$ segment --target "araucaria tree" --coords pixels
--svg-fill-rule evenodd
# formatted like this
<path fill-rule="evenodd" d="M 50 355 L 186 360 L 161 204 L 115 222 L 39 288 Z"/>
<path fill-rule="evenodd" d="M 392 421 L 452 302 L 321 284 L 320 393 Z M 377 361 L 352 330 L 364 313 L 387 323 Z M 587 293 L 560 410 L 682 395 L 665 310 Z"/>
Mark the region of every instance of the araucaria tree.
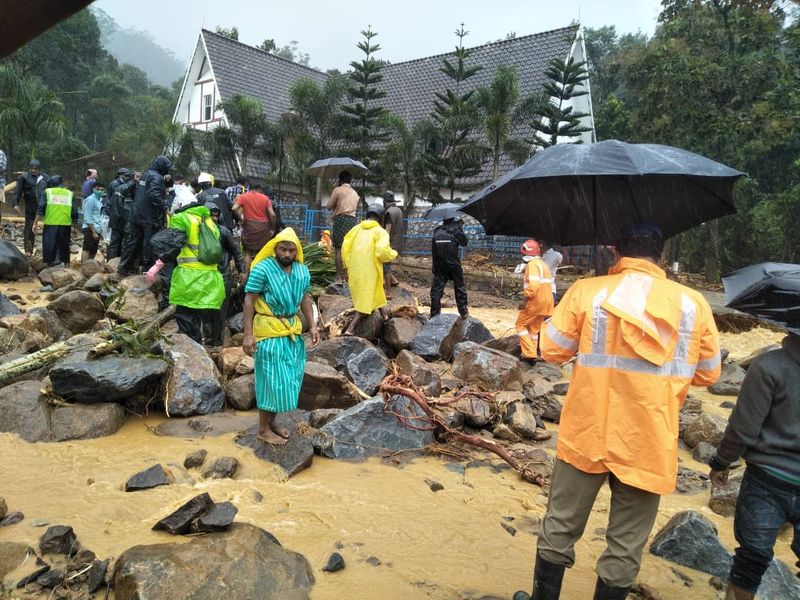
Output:
<path fill-rule="evenodd" d="M 589 77 L 584 62 L 575 62 L 571 56 L 568 60 L 552 59 L 546 72 L 547 80 L 543 87 L 538 108 L 531 124 L 535 134 L 530 143 L 543 148 L 555 145 L 562 138 L 574 138 L 585 132 L 591 131 L 590 127 L 583 126 L 581 120 L 589 114 L 574 110 L 570 100 L 588 94 L 588 90 L 584 83 Z"/>
<path fill-rule="evenodd" d="M 366 31 L 361 31 L 363 38 L 357 45 L 364 55 L 361 61 L 353 61 L 349 64 L 353 70 L 348 74 L 349 84 L 346 89 L 351 103 L 342 106 L 342 110 L 349 119 L 347 137 L 354 145 L 354 155 L 369 168 L 375 153 L 375 146 L 386 141 L 387 135 L 379 126 L 379 120 L 386 110 L 382 106 L 375 105 L 376 101 L 386 96 L 386 92 L 378 89 L 377 85 L 383 80 L 382 63 L 375 59 L 374 55 L 381 47 L 372 41 L 377 35 L 369 26 Z"/>
<path fill-rule="evenodd" d="M 440 70 L 452 81 L 452 87 L 448 87 L 444 92 L 437 92 L 431 117 L 436 129 L 433 141 L 425 155 L 427 170 L 434 180 L 441 182 L 450 192 L 450 201 L 454 200 L 454 191 L 458 180 L 479 174 L 486 156 L 486 148 L 482 146 L 473 134 L 480 124 L 480 115 L 474 97 L 475 89 L 468 89 L 467 81 L 482 69 L 480 65 L 466 66 L 470 53 L 463 45 L 463 40 L 468 34 L 463 24 L 455 33 L 458 38 L 458 44 L 454 52 L 455 60 L 446 57 Z M 430 199 L 437 201 L 438 192 Z"/>

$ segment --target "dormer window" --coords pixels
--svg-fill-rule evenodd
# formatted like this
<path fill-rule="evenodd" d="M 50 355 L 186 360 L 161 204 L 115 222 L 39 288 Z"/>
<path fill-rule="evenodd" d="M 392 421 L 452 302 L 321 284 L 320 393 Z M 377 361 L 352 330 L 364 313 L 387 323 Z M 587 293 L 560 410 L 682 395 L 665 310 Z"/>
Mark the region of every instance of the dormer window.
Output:
<path fill-rule="evenodd" d="M 207 94 L 203 96 L 203 121 L 211 121 L 213 114 L 213 105 L 212 94 Z"/>

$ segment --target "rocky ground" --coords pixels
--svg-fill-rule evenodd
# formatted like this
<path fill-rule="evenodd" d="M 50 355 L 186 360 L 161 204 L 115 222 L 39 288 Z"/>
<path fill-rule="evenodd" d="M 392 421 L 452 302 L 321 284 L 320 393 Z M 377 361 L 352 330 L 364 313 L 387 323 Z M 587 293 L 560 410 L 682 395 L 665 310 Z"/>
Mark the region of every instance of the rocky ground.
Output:
<path fill-rule="evenodd" d="M 546 494 L 563 395 L 567 392 L 570 367 L 522 362 L 516 335 L 494 335 L 508 331 L 518 299 L 509 287 L 504 291 L 483 280 L 470 288 L 473 317 L 463 320 L 449 313 L 428 320 L 423 306 L 428 284 L 423 273 L 408 268 L 390 303 L 392 318 L 384 323 L 378 316 L 363 321 L 356 337 L 338 336 L 353 315 L 346 289 L 333 286 L 316 299 L 326 339 L 309 349 L 298 410 L 280 418 L 294 432 L 286 446 L 268 446 L 255 437 L 253 362 L 241 351 L 241 314 L 231 316 L 226 347 L 208 349 L 179 334 L 171 322 L 149 339 L 135 339 L 134 334 L 157 314 L 157 288 L 140 277 L 118 278 L 112 262 L 92 261 L 79 267 L 47 269 L 35 258 L 29 262 L 15 254 L 13 245 L 0 239 L 0 276 L 16 279 L 6 287 L 28 290 L 0 296 L 0 370 L 43 349 L 59 348 L 24 371 L 6 377 L 0 390 L 0 432 L 54 447 L 110 436 L 112 443 L 127 420 L 160 421 L 147 435 L 196 440 L 229 435 L 232 443 L 224 456 L 200 447 L 182 457 L 129 471 L 116 494 L 157 494 L 160 489 L 173 488 L 172 502 L 155 518 L 138 526 L 179 538 L 124 548 L 117 556 L 99 555 L 82 546 L 70 522 L 50 524 L 32 544 L 26 507 L 0 498 L 0 578 L 4 590 L 15 597 L 88 598 L 112 589 L 117 599 L 148 597 L 239 598 L 312 598 L 315 582 L 347 567 L 348 550 L 335 545 L 322 566 L 284 547 L 271 532 L 237 518 L 242 494 L 213 501 L 214 482 L 253 478 L 250 461 L 260 461 L 278 471 L 282 480 L 307 478 L 320 461 L 375 461 L 401 468 L 419 456 L 445 456 L 449 470 L 485 464 L 506 478 L 518 471 L 528 479 L 515 484 Z M 712 577 L 708 584 L 671 567 L 691 582 L 698 597 L 714 597 L 730 563 L 730 544 L 718 537 L 715 522 L 729 523 L 739 486 L 735 477 L 728 488 L 711 490 L 707 505 L 698 511 L 676 511 L 654 534 L 649 551 L 654 557 Z M 710 411 L 708 399 L 717 394 L 734 398 L 751 358 L 737 354 L 727 357 L 722 378 L 702 397 L 690 397 L 681 414 L 681 443 L 695 463 L 706 463 L 726 424 L 717 407 Z M 788 598 L 800 595 L 793 573 L 783 563 L 775 562 L 761 591 L 762 598 Z M 681 467 L 678 494 L 709 493 L 706 471 Z M 525 520 L 511 516 L 500 523 L 508 536 L 529 529 Z M 419 597 L 454 597 L 426 579 L 418 589 Z M 640 598 L 671 597 L 643 581 L 636 591 Z M 423 404 L 393 392 L 398 385 L 422 391 Z M 435 477 L 424 480 L 431 494 L 438 494 L 445 486 Z M 481 554 L 480 548 L 460 547 L 455 539 L 448 552 Z M 91 357 L 111 341 L 122 343 L 114 352 Z M 490 328 L 474 316 L 498 317 Z M 368 555 L 365 563 L 379 566 L 382 559 Z M 383 597 L 411 597 L 408 590 Z M 540 516 L 542 501 L 530 505 Z M 508 457 L 505 463 L 486 448 Z M 350 527 L 360 529 L 357 516 Z"/>

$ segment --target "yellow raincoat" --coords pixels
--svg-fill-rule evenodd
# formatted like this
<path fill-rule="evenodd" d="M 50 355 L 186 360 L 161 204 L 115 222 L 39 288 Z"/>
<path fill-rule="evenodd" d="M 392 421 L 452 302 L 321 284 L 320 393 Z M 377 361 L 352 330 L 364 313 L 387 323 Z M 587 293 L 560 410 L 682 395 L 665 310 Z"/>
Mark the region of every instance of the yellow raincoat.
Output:
<path fill-rule="evenodd" d="M 708 386 L 715 382 L 720 373 L 719 338 L 710 307 L 700 293 L 666 279 L 665 272 L 649 261 L 624 257 L 605 276 L 578 281 L 567 292 L 541 331 L 540 346 L 542 355 L 548 362 L 562 362 L 578 354 L 561 416 L 557 448 L 557 457 L 586 473 L 612 472 L 625 484 L 657 494 L 670 494 L 675 488 L 677 469 L 678 415 L 690 386 Z"/>
<path fill-rule="evenodd" d="M 390 262 L 396 258 L 398 253 L 391 248 L 389 235 L 375 220 L 365 220 L 351 229 L 344 238 L 342 248 L 342 257 L 348 272 L 348 281 L 352 300 L 356 311 L 363 314 L 369 314 L 387 304 L 384 290 L 383 275 L 383 263 Z"/>

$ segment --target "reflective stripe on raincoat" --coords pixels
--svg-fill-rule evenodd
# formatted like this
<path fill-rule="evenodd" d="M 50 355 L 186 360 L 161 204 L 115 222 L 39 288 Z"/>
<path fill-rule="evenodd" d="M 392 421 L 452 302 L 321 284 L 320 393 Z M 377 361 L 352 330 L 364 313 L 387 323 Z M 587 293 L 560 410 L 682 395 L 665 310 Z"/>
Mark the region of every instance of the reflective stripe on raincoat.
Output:
<path fill-rule="evenodd" d="M 536 358 L 540 328 L 546 317 L 552 315 L 554 306 L 554 300 L 552 292 L 552 278 L 547 264 L 539 257 L 533 257 L 525 264 L 523 293 L 526 300 L 525 306 L 519 313 L 515 324 L 519 338 L 522 355 L 528 358 Z"/>
<path fill-rule="evenodd" d="M 626 484 L 658 494 L 670 494 L 675 488 L 677 469 L 678 416 L 690 385 L 705 386 L 713 384 L 720 375 L 719 340 L 711 309 L 700 293 L 666 279 L 664 271 L 646 260 L 623 258 L 609 271 L 611 275 L 578 281 L 567 292 L 541 331 L 540 347 L 543 358 L 551 362 L 563 362 L 578 353 L 560 421 L 557 456 L 582 471 L 589 473 L 611 472 Z"/>
<path fill-rule="evenodd" d="M 365 220 L 351 229 L 344 238 L 342 248 L 342 258 L 348 271 L 348 279 L 351 296 L 356 311 L 363 314 L 369 314 L 387 304 L 383 282 L 383 263 L 390 262 L 397 257 L 397 252 L 391 248 L 389 235 L 375 220 Z"/>
<path fill-rule="evenodd" d="M 193 206 L 178 213 L 171 218 L 169 227 L 183 231 L 188 238 L 177 258 L 177 265 L 172 273 L 170 285 L 169 300 L 170 304 L 197 309 L 219 309 L 225 297 L 224 282 L 216 264 L 206 265 L 198 260 L 199 244 L 199 226 L 201 219 L 207 219 L 206 223 L 216 232 L 216 226 L 210 218 L 210 211 L 203 206 Z"/>

